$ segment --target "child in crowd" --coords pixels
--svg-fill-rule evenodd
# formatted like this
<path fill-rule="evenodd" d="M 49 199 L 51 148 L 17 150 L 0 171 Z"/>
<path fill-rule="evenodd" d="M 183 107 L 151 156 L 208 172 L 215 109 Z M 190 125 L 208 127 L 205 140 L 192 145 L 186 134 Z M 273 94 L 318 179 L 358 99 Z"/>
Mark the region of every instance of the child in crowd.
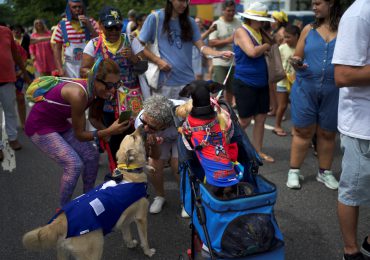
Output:
<path fill-rule="evenodd" d="M 277 100 L 278 106 L 275 121 L 275 125 L 273 131 L 276 135 L 281 136 L 286 136 L 287 134 L 281 126 L 282 119 L 287 108 L 290 89 L 295 79 L 295 72 L 289 60 L 293 55 L 300 35 L 300 29 L 296 26 L 292 25 L 288 25 L 285 29 L 284 33 L 284 37 L 285 43 L 279 46 L 280 53 L 283 66 L 287 76 L 286 78 L 277 83 Z"/>

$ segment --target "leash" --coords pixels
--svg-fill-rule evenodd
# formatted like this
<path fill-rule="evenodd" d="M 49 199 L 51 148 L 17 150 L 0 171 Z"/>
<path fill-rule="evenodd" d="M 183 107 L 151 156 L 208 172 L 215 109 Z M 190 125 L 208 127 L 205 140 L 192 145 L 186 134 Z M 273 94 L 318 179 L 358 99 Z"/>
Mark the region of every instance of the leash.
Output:
<path fill-rule="evenodd" d="M 223 85 L 225 85 L 229 77 L 233 66 L 235 61 L 235 56 L 233 56 L 232 61 L 230 65 L 226 76 L 223 82 Z M 223 92 L 223 90 L 220 90 L 216 97 L 217 102 L 221 96 Z"/>
<path fill-rule="evenodd" d="M 108 142 L 103 141 L 105 140 L 100 139 L 99 142 L 100 148 L 102 148 L 102 150 L 107 152 L 109 164 L 110 172 L 113 173 L 116 168 L 116 164 L 112 155 L 112 153 L 109 145 Z"/>

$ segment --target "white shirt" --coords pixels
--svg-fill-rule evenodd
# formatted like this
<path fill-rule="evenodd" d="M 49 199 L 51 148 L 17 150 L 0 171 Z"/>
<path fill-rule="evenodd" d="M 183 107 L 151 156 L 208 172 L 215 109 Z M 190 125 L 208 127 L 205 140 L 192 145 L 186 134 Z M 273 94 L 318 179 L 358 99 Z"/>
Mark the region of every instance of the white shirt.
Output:
<path fill-rule="evenodd" d="M 209 35 L 209 40 L 213 40 L 217 39 L 219 40 L 223 40 L 229 37 L 234 34 L 235 30 L 241 26 L 241 22 L 238 19 L 234 18 L 232 22 L 227 22 L 222 18 L 224 17 L 220 17 L 219 19 L 214 22 L 217 26 L 217 30 L 216 30 Z M 227 60 L 220 58 L 214 58 L 212 61 L 214 66 L 222 66 L 227 67 L 231 65 L 232 59 L 228 60 Z M 215 47 L 216 50 L 221 51 L 232 51 L 233 49 L 233 42 L 228 44 L 221 47 Z"/>
<path fill-rule="evenodd" d="M 351 66 L 364 66 L 370 64 L 370 5 L 368 0 L 356 0 L 345 13 L 341 19 L 332 63 Z M 338 130 L 343 134 L 356 138 L 370 140 L 370 81 L 368 86 L 354 87 L 344 87 L 340 89 L 338 112 Z"/>

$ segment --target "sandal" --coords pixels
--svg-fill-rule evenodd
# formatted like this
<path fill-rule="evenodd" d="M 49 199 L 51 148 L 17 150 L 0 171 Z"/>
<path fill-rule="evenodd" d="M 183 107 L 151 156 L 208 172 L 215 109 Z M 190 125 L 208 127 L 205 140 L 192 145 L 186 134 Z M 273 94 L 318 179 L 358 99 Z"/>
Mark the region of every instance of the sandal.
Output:
<path fill-rule="evenodd" d="M 287 134 L 283 129 L 279 130 L 273 129 L 272 132 L 278 136 L 283 137 L 287 136 Z"/>
<path fill-rule="evenodd" d="M 262 160 L 267 161 L 265 162 L 273 163 L 275 162 L 274 158 L 262 152 L 259 152 L 258 154 Z"/>

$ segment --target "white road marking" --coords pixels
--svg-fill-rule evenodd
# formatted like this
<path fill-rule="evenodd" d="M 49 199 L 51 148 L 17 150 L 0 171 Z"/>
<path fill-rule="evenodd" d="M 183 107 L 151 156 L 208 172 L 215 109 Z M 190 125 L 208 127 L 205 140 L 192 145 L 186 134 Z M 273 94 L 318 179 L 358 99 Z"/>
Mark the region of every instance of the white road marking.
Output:
<path fill-rule="evenodd" d="M 264 128 L 268 130 L 273 130 L 274 128 L 275 127 L 267 124 L 264 124 Z M 252 119 L 251 124 L 254 124 L 254 120 L 253 121 Z"/>
<path fill-rule="evenodd" d="M 15 154 L 13 150 L 9 145 L 7 138 L 7 135 L 5 129 L 5 116 L 3 110 L 2 113 L 2 118 L 1 116 L 2 122 L 2 141 L 4 145 L 3 151 L 4 155 L 4 159 L 1 164 L 4 171 L 7 171 L 12 172 L 16 167 L 16 163 Z"/>

